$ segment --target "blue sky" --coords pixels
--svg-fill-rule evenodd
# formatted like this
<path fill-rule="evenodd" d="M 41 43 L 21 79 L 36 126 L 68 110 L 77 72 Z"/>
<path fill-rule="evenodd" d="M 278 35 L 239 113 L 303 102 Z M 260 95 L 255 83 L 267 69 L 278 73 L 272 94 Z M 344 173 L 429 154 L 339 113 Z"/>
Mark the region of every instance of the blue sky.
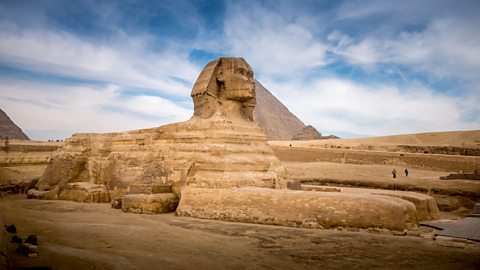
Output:
<path fill-rule="evenodd" d="M 108 132 L 153 127 L 189 119 L 193 106 L 189 94 L 194 81 L 205 64 L 219 56 L 242 56 L 250 63 L 257 79 L 305 123 L 313 125 L 323 134 L 334 134 L 345 137 L 384 135 L 436 131 L 480 129 L 480 1 L 395 1 L 375 0 L 353 1 L 62 1 L 0 1 L 0 107 L 33 139 L 63 139 L 76 132 Z"/>

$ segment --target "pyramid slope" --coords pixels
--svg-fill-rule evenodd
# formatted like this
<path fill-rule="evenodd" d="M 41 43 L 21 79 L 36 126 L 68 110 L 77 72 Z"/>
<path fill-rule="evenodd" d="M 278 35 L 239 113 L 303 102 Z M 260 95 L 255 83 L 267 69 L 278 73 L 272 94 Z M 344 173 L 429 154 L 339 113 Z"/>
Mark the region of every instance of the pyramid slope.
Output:
<path fill-rule="evenodd" d="M 7 137 L 10 139 L 12 139 L 29 140 L 28 136 L 12 121 L 4 111 L 0 109 L 0 138 L 4 138 Z"/>
<path fill-rule="evenodd" d="M 254 121 L 258 123 L 266 132 L 268 140 L 290 140 L 302 130 L 305 126 L 305 124 L 274 96 L 262 85 L 256 80 L 256 93 L 257 105 L 254 111 Z"/>

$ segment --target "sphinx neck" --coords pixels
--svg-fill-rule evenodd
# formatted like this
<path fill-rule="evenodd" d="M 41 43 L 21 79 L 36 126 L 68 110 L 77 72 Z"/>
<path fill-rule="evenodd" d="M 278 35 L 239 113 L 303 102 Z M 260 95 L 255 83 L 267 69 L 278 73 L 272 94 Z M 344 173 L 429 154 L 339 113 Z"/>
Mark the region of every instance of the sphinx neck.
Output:
<path fill-rule="evenodd" d="M 224 100 L 223 102 L 222 100 L 221 112 L 231 120 L 235 120 L 250 121 L 248 118 L 245 114 L 245 108 L 241 102 L 233 100 Z"/>

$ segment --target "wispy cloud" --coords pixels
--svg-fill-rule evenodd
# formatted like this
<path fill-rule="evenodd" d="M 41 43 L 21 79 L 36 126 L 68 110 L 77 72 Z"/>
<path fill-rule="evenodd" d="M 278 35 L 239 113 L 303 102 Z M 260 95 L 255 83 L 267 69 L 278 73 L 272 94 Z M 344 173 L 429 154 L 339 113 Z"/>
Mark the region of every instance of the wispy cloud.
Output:
<path fill-rule="evenodd" d="M 43 30 L 5 31 L 0 31 L 0 59 L 4 63 L 22 68 L 54 74 L 121 84 L 127 86 L 148 88 L 173 95 L 185 95 L 190 85 L 181 81 L 191 82 L 195 79 L 193 74 L 199 72 L 199 67 L 189 63 L 187 55 L 179 53 L 172 49 L 167 49 L 159 53 L 153 53 L 146 50 L 144 42 L 139 38 L 134 40 L 127 38 L 107 43 L 96 43 L 84 40 L 69 33 Z"/>
<path fill-rule="evenodd" d="M 232 54 L 244 56 L 261 73 L 280 75 L 305 72 L 310 69 L 323 66 L 327 63 L 326 54 L 326 48 L 323 43 L 318 41 L 311 30 L 303 24 L 304 21 L 297 18 L 289 18 L 260 5 L 245 5 L 239 4 L 229 6 L 224 24 L 225 37 L 225 41 Z"/>
<path fill-rule="evenodd" d="M 343 134 L 354 133 L 366 135 L 384 135 L 432 131 L 461 130 L 478 128 L 479 120 L 465 121 L 466 116 L 472 113 L 474 108 L 469 99 L 458 98 L 438 93 L 433 90 L 421 85 L 408 85 L 404 90 L 393 85 L 386 85 L 378 84 L 366 85 L 335 77 L 327 77 L 308 82 L 295 81 L 279 83 L 272 81 L 263 82 L 269 89 L 276 89 L 277 96 L 302 119 L 306 122 L 312 124 L 325 133 Z"/>
<path fill-rule="evenodd" d="M 446 18 L 431 21 L 425 30 L 409 32 L 405 31 L 392 38 L 365 37 L 356 43 L 352 37 L 335 32 L 330 35 L 330 40 L 338 44 L 332 48 L 333 52 L 343 57 L 353 65 L 371 66 L 378 64 L 398 64 L 440 79 L 460 79 L 477 80 L 480 73 L 480 39 L 479 35 L 472 35 L 477 31 L 470 21 L 457 18 Z"/>
<path fill-rule="evenodd" d="M 25 130 L 33 137 L 37 139 L 55 139 L 52 134 L 45 134 L 44 130 L 62 130 L 68 134 L 79 132 L 110 132 L 153 127 L 162 125 L 167 123 L 187 120 L 191 116 L 192 111 L 160 97 L 143 95 L 130 97 L 123 95 L 117 85 L 94 86 L 84 85 L 55 85 L 39 82 L 29 82 L 7 79 L 0 79 L 0 103 L 4 109 L 20 127 L 26 127 Z"/>

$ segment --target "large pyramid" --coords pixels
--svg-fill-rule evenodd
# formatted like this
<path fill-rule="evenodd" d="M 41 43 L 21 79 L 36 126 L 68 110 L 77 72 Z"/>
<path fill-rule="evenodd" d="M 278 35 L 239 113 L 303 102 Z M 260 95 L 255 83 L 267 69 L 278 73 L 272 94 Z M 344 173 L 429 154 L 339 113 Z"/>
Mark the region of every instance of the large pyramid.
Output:
<path fill-rule="evenodd" d="M 28 136 L 12 121 L 4 111 L 0 109 L 0 138 L 4 138 L 7 137 L 10 139 L 14 139 L 29 140 Z"/>
<path fill-rule="evenodd" d="M 255 81 L 256 87 L 256 97 L 257 105 L 254 110 L 254 119 L 266 132 L 268 140 L 290 140 L 305 128 L 305 124 L 274 96 L 262 85 L 257 81 Z"/>

